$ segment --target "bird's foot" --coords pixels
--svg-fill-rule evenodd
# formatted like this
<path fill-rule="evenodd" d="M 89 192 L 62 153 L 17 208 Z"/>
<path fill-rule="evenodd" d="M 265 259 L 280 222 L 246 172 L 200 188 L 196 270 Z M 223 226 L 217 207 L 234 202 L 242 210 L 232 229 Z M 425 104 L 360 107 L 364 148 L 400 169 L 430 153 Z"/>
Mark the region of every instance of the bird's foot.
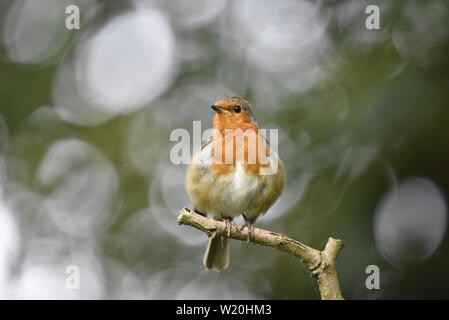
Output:
<path fill-rule="evenodd" d="M 250 221 L 246 220 L 245 219 L 245 224 L 240 227 L 240 231 L 241 231 L 246 228 L 248 229 L 247 232 L 247 237 L 246 246 L 248 246 L 250 242 L 250 241 L 254 239 L 254 226 Z"/>
<path fill-rule="evenodd" d="M 237 229 L 238 229 L 239 226 L 234 222 L 233 223 L 232 218 L 225 218 L 224 220 L 226 228 L 226 232 L 228 239 L 231 235 L 231 228 L 233 227 Z"/>

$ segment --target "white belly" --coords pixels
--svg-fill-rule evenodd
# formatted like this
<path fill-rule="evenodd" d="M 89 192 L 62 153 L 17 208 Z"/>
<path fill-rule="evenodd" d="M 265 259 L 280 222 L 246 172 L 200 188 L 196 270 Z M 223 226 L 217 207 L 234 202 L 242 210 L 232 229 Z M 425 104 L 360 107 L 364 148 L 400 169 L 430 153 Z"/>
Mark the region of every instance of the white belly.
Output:
<path fill-rule="evenodd" d="M 218 217 L 221 215 L 225 217 L 235 217 L 245 213 L 247 214 L 257 207 L 257 200 L 261 195 L 263 184 L 257 176 L 248 176 L 245 172 L 243 167 L 241 164 L 237 164 L 234 173 L 216 179 L 213 189 L 213 194 L 215 197 L 216 208 L 214 208 L 213 214 Z"/>

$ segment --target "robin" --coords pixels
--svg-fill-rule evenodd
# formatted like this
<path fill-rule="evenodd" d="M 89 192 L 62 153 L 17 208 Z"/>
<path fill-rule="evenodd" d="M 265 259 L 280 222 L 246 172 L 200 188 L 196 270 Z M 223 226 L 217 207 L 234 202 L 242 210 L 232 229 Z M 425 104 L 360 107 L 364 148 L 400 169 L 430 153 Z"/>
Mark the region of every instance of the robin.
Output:
<path fill-rule="evenodd" d="M 203 144 L 200 152 L 194 156 L 188 167 L 186 177 L 187 192 L 196 212 L 205 216 L 210 213 L 214 219 L 225 221 L 229 237 L 231 225 L 237 226 L 231 219 L 242 214 L 245 223 L 241 228 L 248 227 L 248 242 L 253 234 L 253 225 L 258 216 L 266 212 L 274 203 L 282 192 L 284 181 L 284 165 L 276 153 L 270 149 L 267 140 L 261 135 L 250 105 L 247 101 L 239 97 L 226 97 L 214 103 L 211 107 L 215 112 L 213 120 L 213 133 L 210 140 Z M 229 253 L 228 238 L 225 236 L 211 237 L 203 261 L 206 270 L 215 269 L 219 271 L 227 268 L 229 264 Z"/>

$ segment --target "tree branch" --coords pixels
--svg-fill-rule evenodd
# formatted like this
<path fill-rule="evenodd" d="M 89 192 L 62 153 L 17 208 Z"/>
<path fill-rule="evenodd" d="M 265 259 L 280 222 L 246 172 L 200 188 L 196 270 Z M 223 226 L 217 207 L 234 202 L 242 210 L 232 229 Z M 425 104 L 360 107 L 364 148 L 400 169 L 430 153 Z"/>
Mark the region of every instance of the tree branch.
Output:
<path fill-rule="evenodd" d="M 312 275 L 317 281 L 322 300 L 339 300 L 343 299 L 338 281 L 336 269 L 336 261 L 337 257 L 344 245 L 342 241 L 337 239 L 329 238 L 324 250 L 320 251 L 299 242 L 282 234 L 273 232 L 258 228 L 254 228 L 254 232 L 250 241 L 254 243 L 275 248 L 285 252 L 297 258 L 310 269 Z M 205 233 L 210 237 L 223 236 L 227 236 L 226 226 L 224 222 L 211 219 L 202 216 L 184 207 L 180 212 L 178 219 L 178 224 L 191 226 Z M 231 225 L 230 239 L 247 241 L 248 237 L 248 228 L 241 229 Z"/>

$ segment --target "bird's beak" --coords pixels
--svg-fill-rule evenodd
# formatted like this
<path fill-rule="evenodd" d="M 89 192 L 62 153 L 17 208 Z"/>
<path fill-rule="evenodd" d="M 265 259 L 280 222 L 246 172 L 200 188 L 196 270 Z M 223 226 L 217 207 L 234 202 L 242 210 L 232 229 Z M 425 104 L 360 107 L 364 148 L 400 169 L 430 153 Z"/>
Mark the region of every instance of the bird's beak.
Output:
<path fill-rule="evenodd" d="M 227 110 L 221 107 L 216 105 L 212 105 L 211 108 L 217 113 L 224 113 L 228 112 Z"/>

